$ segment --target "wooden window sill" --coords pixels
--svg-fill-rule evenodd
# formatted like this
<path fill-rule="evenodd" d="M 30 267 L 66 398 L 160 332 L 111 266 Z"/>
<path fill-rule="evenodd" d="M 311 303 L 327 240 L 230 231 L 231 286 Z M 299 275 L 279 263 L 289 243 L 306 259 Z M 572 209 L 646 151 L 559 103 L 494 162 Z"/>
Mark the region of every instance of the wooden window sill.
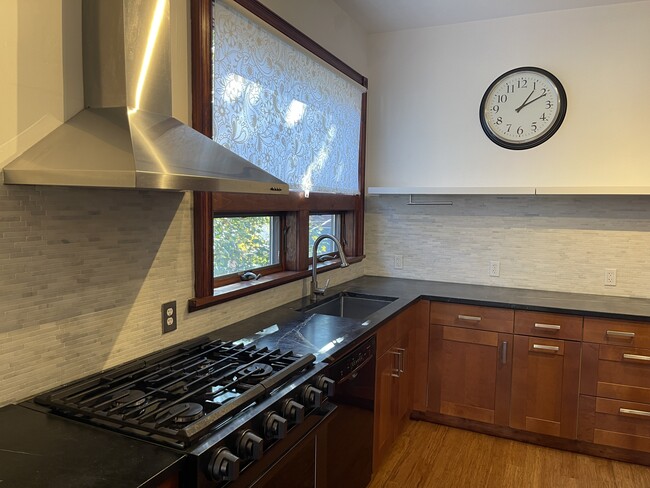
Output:
<path fill-rule="evenodd" d="M 199 298 L 193 298 L 189 300 L 188 305 L 189 312 L 200 310 L 222 303 L 266 290 L 305 278 L 310 277 L 312 273 L 311 268 L 307 270 L 295 271 L 285 271 L 269 274 L 253 281 L 244 281 L 215 288 L 212 296 Z M 323 272 L 336 269 L 340 266 L 340 261 L 338 260 L 319 263 L 317 267 L 317 273 Z M 361 262 L 365 256 L 360 256 L 356 257 L 348 257 L 347 259 L 350 264 Z"/>

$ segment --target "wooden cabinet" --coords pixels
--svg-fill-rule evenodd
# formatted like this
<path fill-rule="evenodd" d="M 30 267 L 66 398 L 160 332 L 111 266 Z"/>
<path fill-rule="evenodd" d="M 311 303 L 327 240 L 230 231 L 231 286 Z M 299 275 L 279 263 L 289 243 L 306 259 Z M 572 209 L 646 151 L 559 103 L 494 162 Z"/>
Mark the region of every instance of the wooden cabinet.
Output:
<path fill-rule="evenodd" d="M 582 317 L 558 314 L 516 311 L 513 362 L 510 427 L 522 430 L 571 439 L 575 439 L 577 434 L 578 391 L 580 364 L 582 328 Z"/>
<path fill-rule="evenodd" d="M 373 470 L 377 469 L 390 450 L 394 441 L 401 431 L 410 415 L 415 400 L 414 385 L 418 381 L 425 387 L 426 376 L 418 373 L 417 362 L 426 361 L 426 350 L 427 338 L 423 334 L 423 327 L 426 332 L 426 311 L 428 311 L 428 302 L 422 301 L 413 305 L 381 327 L 377 333 L 377 348 L 374 439 Z M 422 344 L 425 348 L 422 353 Z"/>
<path fill-rule="evenodd" d="M 615 321 L 604 319 L 586 318 L 584 336 L 586 342 L 582 346 L 582 363 L 580 393 L 579 439 L 597 444 L 646 452 L 650 452 L 650 347 L 650 325 L 636 322 Z"/>
<path fill-rule="evenodd" d="M 483 423 L 507 426 L 509 421 L 510 391 L 512 368 L 512 350 L 513 310 L 444 303 L 432 303 L 430 315 L 429 386 L 427 410 L 434 413 L 478 421 Z"/>

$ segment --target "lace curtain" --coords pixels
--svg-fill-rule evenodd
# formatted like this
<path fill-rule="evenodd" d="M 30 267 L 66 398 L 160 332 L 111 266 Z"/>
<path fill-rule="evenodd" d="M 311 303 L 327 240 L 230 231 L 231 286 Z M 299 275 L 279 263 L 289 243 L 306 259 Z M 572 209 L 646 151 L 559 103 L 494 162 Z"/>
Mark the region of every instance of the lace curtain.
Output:
<path fill-rule="evenodd" d="M 329 69 L 313 58 L 231 7 L 216 1 L 214 12 L 213 138 L 219 143 L 288 183 L 291 190 L 353 194 L 359 194 L 358 172 L 361 102 L 363 88 L 343 75 Z"/>

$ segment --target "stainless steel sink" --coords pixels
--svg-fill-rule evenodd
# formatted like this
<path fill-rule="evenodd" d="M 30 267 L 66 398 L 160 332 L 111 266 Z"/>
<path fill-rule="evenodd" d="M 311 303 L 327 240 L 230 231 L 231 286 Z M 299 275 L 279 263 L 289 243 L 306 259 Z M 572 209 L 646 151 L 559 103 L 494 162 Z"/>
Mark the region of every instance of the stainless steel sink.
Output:
<path fill-rule="evenodd" d="M 393 302 L 397 298 L 361 294 L 355 293 L 343 292 L 310 305 L 299 310 L 299 311 L 304 312 L 316 313 L 326 315 L 358 319 L 364 319 L 373 313 Z"/>

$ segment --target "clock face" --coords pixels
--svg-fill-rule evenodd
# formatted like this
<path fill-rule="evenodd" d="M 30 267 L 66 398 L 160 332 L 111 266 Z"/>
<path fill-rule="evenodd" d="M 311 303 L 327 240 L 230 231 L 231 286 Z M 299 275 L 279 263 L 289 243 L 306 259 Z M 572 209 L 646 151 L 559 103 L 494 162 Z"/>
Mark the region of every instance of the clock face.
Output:
<path fill-rule="evenodd" d="M 498 78 L 488 87 L 481 102 L 479 114 L 481 125 L 487 136 L 498 145 L 510 149 L 527 149 L 538 145 L 550 138 L 559 128 L 565 116 L 567 105 L 565 91 L 557 78 L 541 68 L 524 67 L 509 71 Z"/>

